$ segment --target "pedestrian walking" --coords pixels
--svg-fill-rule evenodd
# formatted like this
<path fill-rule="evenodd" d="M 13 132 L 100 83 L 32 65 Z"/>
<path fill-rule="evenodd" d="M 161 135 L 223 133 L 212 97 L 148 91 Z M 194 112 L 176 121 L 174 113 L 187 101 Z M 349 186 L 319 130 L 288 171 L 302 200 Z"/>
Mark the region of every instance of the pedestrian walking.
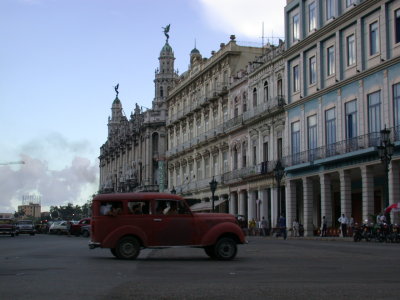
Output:
<path fill-rule="evenodd" d="M 255 232 L 256 222 L 254 218 L 251 219 L 253 220 L 250 220 L 248 225 L 249 229 L 249 235 L 255 235 Z"/>
<path fill-rule="evenodd" d="M 346 214 L 342 214 L 342 215 L 338 220 L 341 225 L 341 227 L 342 237 L 346 237 L 347 235 L 347 228 L 348 220 L 346 216 L 344 215 Z"/>
<path fill-rule="evenodd" d="M 268 232 L 268 227 L 269 225 L 267 220 L 265 220 L 265 217 L 262 217 L 261 224 L 261 231 L 263 236 L 267 236 Z"/>
<path fill-rule="evenodd" d="M 280 229 L 281 233 L 281 234 L 283 237 L 285 241 L 287 237 L 286 224 L 286 220 L 284 216 L 282 215 L 281 215 L 278 221 L 278 225 Z"/>
<path fill-rule="evenodd" d="M 300 227 L 299 223 L 297 219 L 296 218 L 293 222 L 292 226 L 293 236 L 295 237 L 299 237 L 299 227 Z"/>

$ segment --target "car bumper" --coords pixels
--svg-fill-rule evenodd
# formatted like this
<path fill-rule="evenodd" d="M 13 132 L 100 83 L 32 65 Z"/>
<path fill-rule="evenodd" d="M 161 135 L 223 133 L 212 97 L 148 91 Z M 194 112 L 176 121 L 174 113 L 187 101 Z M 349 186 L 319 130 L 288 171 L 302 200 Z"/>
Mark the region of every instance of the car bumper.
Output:
<path fill-rule="evenodd" d="M 94 242 L 90 241 L 88 245 L 89 247 L 89 249 L 94 249 L 102 246 L 101 245 L 101 244 L 97 242 Z"/>

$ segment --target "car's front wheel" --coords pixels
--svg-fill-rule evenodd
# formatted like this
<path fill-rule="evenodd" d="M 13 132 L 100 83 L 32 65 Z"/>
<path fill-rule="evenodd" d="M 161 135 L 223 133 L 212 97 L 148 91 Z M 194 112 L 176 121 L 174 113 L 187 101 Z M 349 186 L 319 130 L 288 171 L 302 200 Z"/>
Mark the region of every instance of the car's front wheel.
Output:
<path fill-rule="evenodd" d="M 224 238 L 219 239 L 215 246 L 215 254 L 217 259 L 222 260 L 230 260 L 234 259 L 237 253 L 237 244 L 234 239 L 226 237 Z"/>
<path fill-rule="evenodd" d="M 133 237 L 123 237 L 118 243 L 116 248 L 115 249 L 117 258 L 122 259 L 126 259 L 126 260 L 130 259 L 132 260 L 136 258 L 139 255 L 140 251 L 140 244 L 137 238 Z"/>

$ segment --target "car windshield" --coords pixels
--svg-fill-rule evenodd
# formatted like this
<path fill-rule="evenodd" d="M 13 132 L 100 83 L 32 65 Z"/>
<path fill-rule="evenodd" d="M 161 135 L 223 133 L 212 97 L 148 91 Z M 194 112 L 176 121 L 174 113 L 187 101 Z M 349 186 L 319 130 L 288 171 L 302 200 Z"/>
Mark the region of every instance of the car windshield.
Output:
<path fill-rule="evenodd" d="M 18 221 L 18 224 L 32 224 L 32 221 Z"/>

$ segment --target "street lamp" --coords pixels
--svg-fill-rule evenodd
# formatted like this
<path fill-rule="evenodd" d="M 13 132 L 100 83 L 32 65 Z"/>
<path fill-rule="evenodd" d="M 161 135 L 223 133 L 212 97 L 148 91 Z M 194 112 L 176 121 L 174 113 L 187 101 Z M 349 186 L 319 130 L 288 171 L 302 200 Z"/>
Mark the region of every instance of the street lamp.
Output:
<path fill-rule="evenodd" d="M 170 190 L 171 194 L 176 194 L 176 189 L 175 191 L 174 185 L 171 191 Z"/>
<path fill-rule="evenodd" d="M 385 175 L 385 187 L 384 185 L 385 193 L 384 204 L 385 208 L 389 206 L 389 196 L 388 185 L 389 167 L 392 157 L 394 150 L 394 145 L 390 140 L 390 130 L 386 128 L 386 124 L 385 127 L 380 133 L 381 135 L 381 141 L 380 146 L 377 147 L 378 153 L 379 156 L 384 165 Z"/>
<path fill-rule="evenodd" d="M 277 182 L 278 194 L 279 211 L 280 215 L 284 216 L 283 215 L 283 213 L 281 199 L 281 191 L 280 184 L 281 186 L 281 181 L 284 175 L 284 168 L 282 164 L 280 159 L 279 159 L 276 164 L 275 168 L 273 169 L 274 175 L 275 178 Z"/>
<path fill-rule="evenodd" d="M 213 175 L 213 178 L 211 182 L 209 183 L 211 192 L 212 194 L 212 212 L 214 212 L 214 194 L 216 190 L 218 183 L 215 179 Z"/>

